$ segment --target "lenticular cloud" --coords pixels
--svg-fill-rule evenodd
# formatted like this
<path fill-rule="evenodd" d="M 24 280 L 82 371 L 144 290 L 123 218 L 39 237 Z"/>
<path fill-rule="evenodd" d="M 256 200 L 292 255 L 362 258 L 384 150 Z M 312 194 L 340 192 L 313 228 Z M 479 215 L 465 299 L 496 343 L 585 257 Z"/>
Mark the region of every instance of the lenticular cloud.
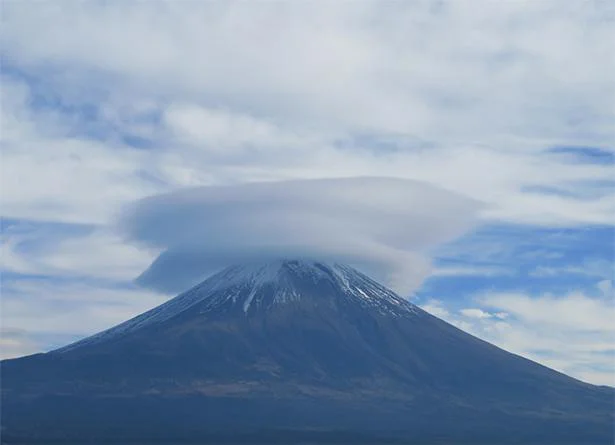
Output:
<path fill-rule="evenodd" d="M 136 202 L 123 213 L 120 226 L 131 241 L 157 249 L 162 252 L 137 280 L 142 285 L 162 292 L 175 293 L 184 290 L 222 268 L 232 264 L 284 258 L 309 258 L 349 264 L 388 284 L 402 294 L 407 294 L 416 288 L 430 272 L 427 250 L 457 237 L 475 225 L 480 204 L 455 193 L 416 181 L 386 178 L 348 178 L 336 179 L 304 180 L 193 188 L 147 198 Z"/>

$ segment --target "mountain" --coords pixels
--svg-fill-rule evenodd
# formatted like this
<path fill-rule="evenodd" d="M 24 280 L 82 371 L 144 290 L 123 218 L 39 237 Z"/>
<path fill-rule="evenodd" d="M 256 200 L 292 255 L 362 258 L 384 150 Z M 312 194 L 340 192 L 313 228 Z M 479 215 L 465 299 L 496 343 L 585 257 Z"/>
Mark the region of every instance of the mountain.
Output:
<path fill-rule="evenodd" d="M 615 389 L 587 384 L 486 343 L 425 312 L 350 266 L 303 260 L 284 260 L 231 266 L 162 305 L 106 331 L 54 351 L 2 362 L 2 442 L 74 442 L 79 441 L 224 443 L 246 441 L 262 443 L 392 441 L 430 443 L 613 443 Z"/>

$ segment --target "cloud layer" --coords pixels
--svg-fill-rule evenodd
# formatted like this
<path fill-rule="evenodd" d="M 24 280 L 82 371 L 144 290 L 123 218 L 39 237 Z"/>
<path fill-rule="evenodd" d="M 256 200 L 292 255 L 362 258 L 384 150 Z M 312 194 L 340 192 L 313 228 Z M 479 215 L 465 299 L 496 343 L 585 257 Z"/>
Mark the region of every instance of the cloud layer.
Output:
<path fill-rule="evenodd" d="M 594 383 L 615 386 L 615 326 L 613 322 L 615 315 L 615 295 L 609 285 L 606 290 L 599 282 L 597 292 L 584 293 L 579 291 L 556 294 L 537 294 L 521 290 L 507 293 L 492 291 L 475 295 L 473 301 L 468 303 L 482 308 L 472 307 L 452 308 L 437 299 L 430 299 L 421 304 L 424 309 L 464 330 L 514 353 L 522 355 L 577 378 Z"/>
<path fill-rule="evenodd" d="M 0 120 L 3 277 L 2 337 L 14 353 L 48 348 L 119 322 L 165 298 L 132 288 L 130 281 L 163 252 L 142 280 L 152 285 L 160 269 L 159 287 L 176 289 L 168 275 L 183 264 L 196 264 L 183 278 L 186 283 L 227 260 L 245 259 L 256 245 L 237 249 L 239 241 L 260 233 L 270 255 L 304 250 L 313 239 L 319 253 L 369 262 L 360 266 L 412 289 L 428 271 L 431 257 L 435 264 L 432 276 L 416 295 L 429 293 L 458 318 L 484 324 L 511 323 L 501 338 L 513 339 L 529 328 L 528 343 L 549 333 L 530 330 L 544 322 L 521 313 L 502 320 L 489 315 L 535 304 L 544 312 L 552 305 L 572 323 L 604 325 L 601 310 L 570 297 L 569 312 L 552 296 L 593 295 L 596 279 L 601 289 L 611 289 L 613 250 L 615 125 L 615 11 L 609 2 L 491 1 L 336 2 L 245 3 L 231 2 L 43 2 L 34 7 L 24 2 L 3 2 L 0 30 L 1 94 Z M 479 212 L 479 228 L 457 243 L 428 249 L 473 225 L 456 219 L 467 214 L 447 199 L 427 216 L 444 224 L 408 225 L 421 231 L 426 241 L 413 239 L 400 248 L 391 248 L 392 238 L 402 241 L 406 235 L 377 236 L 382 222 L 354 201 L 320 191 L 320 197 L 233 187 L 154 198 L 170 213 L 176 198 L 178 211 L 189 218 L 194 212 L 211 233 L 187 226 L 188 243 L 170 229 L 184 222 L 147 210 L 147 200 L 139 204 L 135 219 L 127 218 L 124 234 L 138 243 L 131 246 L 108 229 L 119 208 L 135 200 L 193 187 L 307 179 L 385 176 L 412 179 L 487 203 Z M 541 353 L 498 343 L 593 381 L 603 381 L 604 361 L 563 340 L 545 343 Z M 249 202 L 274 213 L 302 215 L 296 229 L 272 234 L 266 217 L 250 210 Z M 249 215 L 255 224 L 231 227 L 237 243 L 222 243 L 211 235 L 225 222 L 237 220 L 232 214 Z M 312 210 L 320 205 L 347 222 L 343 232 L 328 224 L 326 215 L 289 208 L 291 197 Z M 467 298 L 490 289 L 504 308 Z M 348 236 L 322 238 L 308 229 L 316 226 Z M 214 205 L 212 190 L 223 190 L 230 207 Z M 408 211 L 390 218 L 396 223 L 421 217 Z M 216 217 L 216 227 L 201 210 L 200 198 Z M 105 301 L 121 300 L 116 310 L 106 310 Z M 368 226 L 357 227 L 352 214 L 360 214 Z M 258 193 L 277 197 L 272 205 L 257 197 Z M 349 241 L 354 233 L 363 235 L 362 244 Z M 190 253 L 203 246 L 211 257 Z M 585 340 L 603 344 L 602 333 Z M 56 319 L 54 326 L 41 326 L 42 319 Z M 215 249 L 234 254 L 214 257 Z M 561 364 L 546 360 L 559 353 Z M 493 340 L 486 329 L 476 333 Z M 236 197 L 245 194 L 250 200 L 247 204 Z"/>
<path fill-rule="evenodd" d="M 475 1 L 409 2 L 383 6 L 380 2 L 341 3 L 323 8 L 296 1 L 288 5 L 236 2 L 173 3 L 165 2 L 86 2 L 75 8 L 64 1 L 32 8 L 15 1 L 3 6 L 2 132 L 4 141 L 3 210 L 10 217 L 88 223 L 106 223 L 116 206 L 133 199 L 186 186 L 318 177 L 377 176 L 408 177 L 455 190 L 490 204 L 489 220 L 563 226 L 611 223 L 615 217 L 612 164 L 615 136 L 614 32 L 612 11 L 605 3 L 505 2 Z M 48 37 L 38 39 L 32 28 Z"/>
<path fill-rule="evenodd" d="M 364 268 L 406 295 L 415 289 L 430 272 L 427 250 L 458 237 L 477 223 L 480 204 L 472 199 L 416 181 L 387 178 L 348 178 L 261 183 L 188 189 L 143 199 L 126 210 L 120 224 L 124 232 L 131 241 L 163 251 L 138 281 L 159 291 L 176 292 L 184 290 L 214 271 L 231 264 L 282 257 L 307 257 L 348 263 Z"/>

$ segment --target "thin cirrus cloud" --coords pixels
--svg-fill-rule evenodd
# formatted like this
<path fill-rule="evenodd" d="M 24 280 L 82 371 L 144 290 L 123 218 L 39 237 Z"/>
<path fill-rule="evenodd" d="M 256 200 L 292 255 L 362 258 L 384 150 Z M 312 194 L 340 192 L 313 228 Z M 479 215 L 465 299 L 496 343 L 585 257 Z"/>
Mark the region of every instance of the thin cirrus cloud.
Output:
<path fill-rule="evenodd" d="M 367 270 L 406 295 L 417 288 L 430 271 L 427 250 L 461 235 L 476 225 L 481 204 L 463 196 L 416 181 L 387 178 L 347 178 L 278 182 L 195 188 L 146 198 L 128 207 L 119 221 L 122 231 L 132 242 L 164 250 L 138 279 L 141 284 L 165 292 L 176 292 L 184 290 L 217 269 L 239 262 L 282 257 L 307 257 L 351 263 Z"/>

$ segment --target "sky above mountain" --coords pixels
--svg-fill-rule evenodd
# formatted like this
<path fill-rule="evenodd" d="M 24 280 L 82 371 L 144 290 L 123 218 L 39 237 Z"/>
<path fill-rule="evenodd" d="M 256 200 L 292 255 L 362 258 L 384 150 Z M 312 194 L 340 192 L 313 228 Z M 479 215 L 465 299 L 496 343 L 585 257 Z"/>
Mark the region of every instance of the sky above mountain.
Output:
<path fill-rule="evenodd" d="M 606 1 L 566 2 L 550 0 L 530 2 L 287 2 L 51 2 L 29 5 L 14 1 L 2 3 L 1 51 L 2 351 L 8 357 L 54 348 L 122 321 L 168 299 L 179 288 L 224 265 L 260 254 L 321 256 L 360 265 L 418 305 L 480 337 L 589 382 L 615 384 L 614 272 L 615 168 L 615 7 Z"/>

